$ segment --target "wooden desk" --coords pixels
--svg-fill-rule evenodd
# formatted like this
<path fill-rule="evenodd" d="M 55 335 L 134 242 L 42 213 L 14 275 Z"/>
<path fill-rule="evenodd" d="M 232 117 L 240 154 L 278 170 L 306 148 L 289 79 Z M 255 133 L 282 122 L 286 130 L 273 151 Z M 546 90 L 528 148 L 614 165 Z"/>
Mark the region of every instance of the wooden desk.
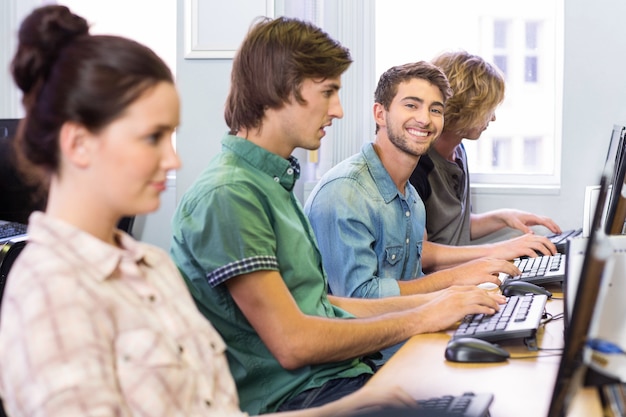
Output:
<path fill-rule="evenodd" d="M 560 351 L 539 350 L 538 352 L 529 351 L 521 340 L 505 341 L 497 343 L 511 353 L 511 358 L 507 362 L 488 364 L 456 363 L 445 360 L 444 352 L 452 332 L 413 336 L 374 376 L 368 384 L 393 385 L 400 385 L 417 399 L 422 399 L 444 395 L 460 395 L 465 392 L 481 392 L 494 394 L 494 401 L 490 407 L 491 417 L 542 417 L 547 415 L 560 360 Z M 572 401 L 568 417 L 602 417 L 602 411 L 596 389 L 590 388 L 581 390 Z M 538 331 L 538 347 L 545 349 L 563 348 L 563 320 L 556 320 L 548 323 Z M 553 315 L 563 312 L 563 299 L 548 300 L 546 310 Z M 537 356 L 530 359 L 514 359 L 522 356 Z M 563 296 L 556 290 L 553 298 Z"/>

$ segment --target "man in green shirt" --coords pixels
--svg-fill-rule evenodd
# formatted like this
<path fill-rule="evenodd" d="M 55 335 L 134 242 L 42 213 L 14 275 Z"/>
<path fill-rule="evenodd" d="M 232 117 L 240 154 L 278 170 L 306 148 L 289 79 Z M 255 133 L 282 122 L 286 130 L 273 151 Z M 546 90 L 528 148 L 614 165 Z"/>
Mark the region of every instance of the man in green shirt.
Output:
<path fill-rule="evenodd" d="M 338 95 L 342 75 L 352 62 L 349 51 L 314 25 L 294 19 L 262 19 L 252 27 L 233 61 L 230 93 L 226 103 L 225 118 L 230 131 L 222 140 L 222 150 L 183 197 L 173 220 L 172 256 L 180 269 L 200 310 L 218 330 L 227 344 L 229 364 L 237 385 L 242 408 L 252 414 L 317 406 L 339 398 L 362 387 L 374 371 L 362 357 L 405 340 L 415 334 L 445 329 L 469 313 L 493 314 L 505 298 L 471 286 L 452 288 L 434 293 L 372 300 L 335 297 L 328 294 L 328 284 L 313 231 L 292 190 L 300 172 L 298 162 L 291 154 L 296 148 L 317 149 L 331 122 L 344 116 Z"/>

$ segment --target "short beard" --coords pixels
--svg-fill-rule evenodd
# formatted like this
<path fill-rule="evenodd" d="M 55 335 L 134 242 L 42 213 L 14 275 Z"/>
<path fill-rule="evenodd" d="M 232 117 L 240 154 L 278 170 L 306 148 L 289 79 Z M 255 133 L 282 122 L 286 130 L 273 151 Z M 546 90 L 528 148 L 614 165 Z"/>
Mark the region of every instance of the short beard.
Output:
<path fill-rule="evenodd" d="M 402 135 L 397 135 L 394 130 L 389 129 L 390 124 L 387 123 L 388 129 L 387 127 L 387 132 L 390 142 L 397 148 L 403 152 L 412 156 L 419 157 L 425 154 L 428 150 L 432 144 L 432 142 L 427 145 L 422 151 L 416 151 L 410 147 L 408 143 Z"/>

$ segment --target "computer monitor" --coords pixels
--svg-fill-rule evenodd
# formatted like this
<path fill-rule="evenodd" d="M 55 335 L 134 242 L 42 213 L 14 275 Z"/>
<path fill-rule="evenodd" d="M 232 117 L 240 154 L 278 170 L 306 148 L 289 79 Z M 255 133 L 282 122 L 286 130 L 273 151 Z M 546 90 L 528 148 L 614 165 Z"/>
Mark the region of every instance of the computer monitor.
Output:
<path fill-rule="evenodd" d="M 609 174 L 610 188 L 608 199 L 608 205 L 606 211 L 606 218 L 604 222 L 604 226 L 607 234 L 616 235 L 624 233 L 624 223 L 626 220 L 626 188 L 624 184 L 626 169 L 626 127 L 618 125 L 614 125 L 610 144 L 605 165 L 605 173 Z"/>
<path fill-rule="evenodd" d="M 613 173 L 615 168 L 612 166 L 619 164 L 624 147 L 624 134 L 626 131 L 626 127 L 621 125 L 615 124 L 612 130 L 603 172 Z M 608 179 L 609 184 L 612 184 L 614 179 L 611 174 Z"/>
<path fill-rule="evenodd" d="M 608 178 L 604 173 L 600 182 L 600 190 L 594 213 L 592 230 L 587 241 L 579 279 L 577 285 L 576 294 L 572 308 L 566 316 L 564 347 L 553 391 L 548 417 L 564 417 L 574 394 L 583 384 L 587 369 L 588 360 L 585 360 L 585 347 L 588 341 L 588 336 L 601 287 L 606 262 L 613 252 L 603 228 L 600 226 L 605 204 L 608 187 Z M 567 303 L 571 301 L 566 298 L 565 312 L 568 312 Z M 574 282 L 566 282 L 571 286 Z M 572 292 L 566 290 L 565 294 Z"/>
<path fill-rule="evenodd" d="M 46 191 L 34 177 L 30 179 L 18 168 L 17 157 L 14 140 L 20 119 L 0 119 L 0 220 L 12 221 L 27 224 L 29 215 L 35 210 L 44 210 L 46 201 Z"/>

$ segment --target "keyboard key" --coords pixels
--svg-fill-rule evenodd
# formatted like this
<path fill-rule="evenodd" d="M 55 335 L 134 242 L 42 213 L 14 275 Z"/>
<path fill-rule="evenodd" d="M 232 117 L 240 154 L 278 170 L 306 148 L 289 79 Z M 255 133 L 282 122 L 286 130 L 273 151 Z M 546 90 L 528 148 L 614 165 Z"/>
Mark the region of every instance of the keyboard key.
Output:
<path fill-rule="evenodd" d="M 418 408 L 431 411 L 443 412 L 450 416 L 469 417 L 489 417 L 489 408 L 493 400 L 493 394 L 484 394 L 464 393 L 463 395 L 457 396 L 448 395 L 422 400 L 417 400 Z"/>
<path fill-rule="evenodd" d="M 545 305 L 548 297 L 542 294 L 538 295 L 529 294 L 521 296 L 511 296 L 507 298 L 506 304 L 500 306 L 500 310 L 492 315 L 479 314 L 466 316 L 453 334 L 453 338 L 466 337 L 474 337 L 490 341 L 529 337 L 534 337 L 543 317 Z"/>
<path fill-rule="evenodd" d="M 559 253 L 549 256 L 540 256 L 533 258 L 520 258 L 513 260 L 514 263 L 522 273 L 518 276 L 511 276 L 501 273 L 500 278 L 503 282 L 510 279 L 530 282 L 539 285 L 547 283 L 563 281 L 565 276 L 565 265 L 566 255 Z"/>
<path fill-rule="evenodd" d="M 20 235 L 25 234 L 27 230 L 27 226 L 20 223 L 9 222 L 7 223 L 0 223 L 0 238 L 6 238 Z"/>

